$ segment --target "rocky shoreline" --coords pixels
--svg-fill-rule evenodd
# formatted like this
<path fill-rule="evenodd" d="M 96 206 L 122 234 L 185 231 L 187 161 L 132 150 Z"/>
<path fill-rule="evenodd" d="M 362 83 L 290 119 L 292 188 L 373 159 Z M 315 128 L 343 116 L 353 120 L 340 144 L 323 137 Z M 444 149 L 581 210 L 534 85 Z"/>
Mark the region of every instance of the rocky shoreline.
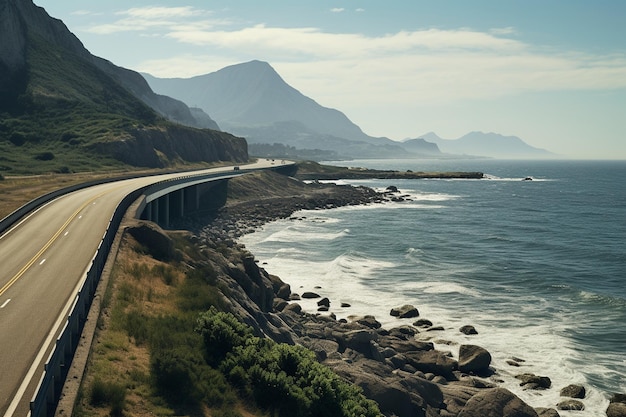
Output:
<path fill-rule="evenodd" d="M 234 197 L 222 209 L 183 227 L 193 231 L 193 238 L 199 246 L 217 247 L 226 246 L 239 259 L 237 268 L 229 268 L 225 283 L 229 290 L 229 309 L 260 334 L 279 342 L 304 345 L 315 353 L 319 361 L 364 390 L 366 396 L 376 401 L 385 416 L 506 417 L 560 416 L 558 410 L 580 410 L 584 408 L 585 388 L 579 385 L 571 385 L 561 390 L 562 401 L 553 408 L 533 408 L 508 390 L 498 386 L 498 371 L 491 366 L 491 354 L 486 350 L 474 344 L 460 344 L 456 360 L 450 353 L 436 350 L 432 340 L 433 331 L 440 330 L 429 321 L 420 318 L 416 306 L 389 306 L 391 316 L 414 319 L 412 324 L 385 329 L 374 316 L 351 317 L 339 320 L 332 314 L 327 313 L 330 300 L 314 293 L 295 294 L 289 285 L 260 267 L 252 254 L 236 241 L 240 236 L 254 231 L 269 221 L 288 218 L 298 221 L 292 214 L 303 209 L 325 209 L 356 204 L 379 204 L 389 201 L 401 201 L 407 196 L 401 196 L 392 186 L 383 194 L 368 188 L 334 185 L 291 183 L 278 194 L 261 190 L 259 195 L 241 198 L 236 179 L 232 184 Z M 540 390 L 550 387 L 552 381 L 546 376 L 520 373 L 517 377 L 524 389 Z M 626 417 L 626 396 L 615 395 L 607 411 L 607 417 Z M 302 298 L 317 299 L 318 313 L 305 313 L 298 302 Z M 475 334 L 477 330 L 468 325 L 458 330 L 468 335 Z M 259 178 L 258 188 L 264 188 L 269 178 Z M 523 360 L 512 358 L 518 364 Z"/>

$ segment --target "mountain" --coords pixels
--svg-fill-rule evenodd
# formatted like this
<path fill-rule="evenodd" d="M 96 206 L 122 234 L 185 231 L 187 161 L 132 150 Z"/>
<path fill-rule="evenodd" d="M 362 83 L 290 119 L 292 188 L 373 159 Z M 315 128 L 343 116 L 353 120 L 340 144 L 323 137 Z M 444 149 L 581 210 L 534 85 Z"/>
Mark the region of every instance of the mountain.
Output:
<path fill-rule="evenodd" d="M 31 0 L 0 0 L 0 116 L 0 171 L 8 173 L 93 170 L 130 165 L 149 167 L 161 167 L 192 162 L 211 162 L 221 160 L 247 161 L 247 148 L 245 140 L 226 133 L 194 127 L 218 127 L 207 114 L 188 108 L 183 102 L 154 93 L 140 74 L 117 66 L 103 59 L 91 55 L 61 21 L 50 17 L 43 8 L 35 6 Z"/>
<path fill-rule="evenodd" d="M 558 156 L 544 149 L 537 148 L 527 144 L 523 140 L 516 136 L 505 136 L 500 134 L 479 132 L 474 131 L 467 134 L 457 139 L 442 139 L 433 132 L 422 135 L 420 139 L 436 144 L 443 153 L 449 154 L 507 159 L 538 158 L 554 158 Z M 416 139 L 413 139 L 402 142 L 404 145 Z"/>
<path fill-rule="evenodd" d="M 224 130 L 243 136 L 251 143 L 278 143 L 305 149 L 317 149 L 334 152 L 341 157 L 396 157 L 411 154 L 399 143 L 386 138 L 376 138 L 367 135 L 340 111 L 322 106 L 286 83 L 267 62 L 255 61 L 229 66 L 215 72 L 186 79 L 180 78 L 161 79 L 143 73 L 150 86 L 157 92 L 180 99 L 189 105 L 200 107 L 212 116 Z"/>
<path fill-rule="evenodd" d="M 402 146 L 406 149 L 423 155 L 436 156 L 441 156 L 441 151 L 436 143 L 429 141 L 425 140 L 425 138 L 419 138 L 417 139 L 410 139 L 402 142 Z"/>

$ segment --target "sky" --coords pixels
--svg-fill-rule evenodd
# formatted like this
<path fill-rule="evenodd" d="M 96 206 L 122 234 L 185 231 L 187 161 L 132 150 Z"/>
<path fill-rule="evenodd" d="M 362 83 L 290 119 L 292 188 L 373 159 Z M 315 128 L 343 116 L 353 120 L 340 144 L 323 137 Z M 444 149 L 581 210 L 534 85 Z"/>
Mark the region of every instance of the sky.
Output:
<path fill-rule="evenodd" d="M 55 18 L 61 19 L 91 53 L 121 66 L 165 78 L 184 78 L 209 73 L 230 65 L 256 60 L 267 61 L 287 83 L 323 106 L 338 109 L 371 136 L 384 136 L 396 140 L 419 137 L 431 131 L 446 139 L 456 139 L 474 130 L 517 136 L 529 144 L 574 159 L 626 159 L 626 5 L 624 0 L 299 0 L 132 0 L 33 0 Z"/>

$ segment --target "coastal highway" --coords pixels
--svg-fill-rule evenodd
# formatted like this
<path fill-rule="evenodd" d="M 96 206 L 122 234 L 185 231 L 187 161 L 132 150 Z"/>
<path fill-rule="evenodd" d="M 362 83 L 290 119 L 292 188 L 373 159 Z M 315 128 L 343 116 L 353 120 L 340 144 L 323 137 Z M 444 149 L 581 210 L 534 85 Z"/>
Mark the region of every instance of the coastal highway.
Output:
<path fill-rule="evenodd" d="M 76 191 L 58 198 L 39 208 L 0 236 L 0 416 L 26 416 L 29 411 L 29 402 L 43 373 L 43 366 L 63 325 L 86 272 L 117 206 L 126 195 L 142 187 L 164 180 L 197 174 L 218 173 L 233 174 L 233 166 L 200 171 L 144 177 L 103 184 Z M 241 166 L 246 169 L 263 169 L 271 167 L 277 163 L 267 160 L 261 160 L 254 164 Z"/>

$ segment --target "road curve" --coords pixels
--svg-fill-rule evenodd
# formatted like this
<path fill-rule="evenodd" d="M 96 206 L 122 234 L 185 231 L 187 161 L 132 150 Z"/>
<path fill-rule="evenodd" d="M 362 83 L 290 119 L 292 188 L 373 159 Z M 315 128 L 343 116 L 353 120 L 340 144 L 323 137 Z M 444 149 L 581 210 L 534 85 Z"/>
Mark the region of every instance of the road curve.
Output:
<path fill-rule="evenodd" d="M 56 199 L 38 209 L 0 236 L 0 416 L 26 416 L 33 391 L 43 372 L 43 366 L 66 318 L 87 269 L 107 228 L 109 221 L 117 206 L 125 196 L 138 189 L 157 182 L 193 174 L 224 173 L 232 174 L 233 166 L 199 171 L 137 178 L 99 185 L 76 191 Z M 246 169 L 262 169 L 270 167 L 276 163 L 266 160 L 261 160 L 255 164 L 245 165 Z"/>

